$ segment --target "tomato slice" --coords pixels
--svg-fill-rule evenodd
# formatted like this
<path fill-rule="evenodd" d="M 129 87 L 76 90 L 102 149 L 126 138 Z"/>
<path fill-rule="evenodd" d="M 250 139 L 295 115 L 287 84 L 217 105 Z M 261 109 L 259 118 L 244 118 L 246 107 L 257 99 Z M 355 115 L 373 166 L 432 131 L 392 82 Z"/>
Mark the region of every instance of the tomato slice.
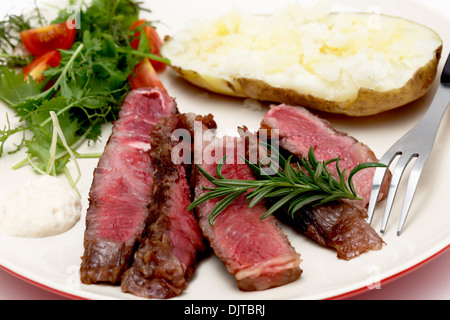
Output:
<path fill-rule="evenodd" d="M 163 92 L 167 92 L 165 88 L 161 82 L 154 68 L 150 62 L 149 58 L 144 58 L 137 64 L 131 77 L 130 82 L 132 89 L 137 89 L 143 87 L 152 87 L 152 88 L 156 87 L 160 88 Z"/>
<path fill-rule="evenodd" d="M 142 28 L 149 41 L 150 51 L 153 54 L 157 55 L 161 57 L 160 49 L 163 43 L 159 35 L 156 30 L 151 25 L 147 25 Z M 159 72 L 165 70 L 166 64 L 158 61 L 150 60 L 155 70 L 155 71 Z M 134 35 L 130 44 L 136 50 L 139 45 L 139 41 L 140 31 L 137 31 Z M 144 19 L 140 20 L 137 20 L 130 28 L 131 31 L 141 26 L 148 21 Z"/>
<path fill-rule="evenodd" d="M 35 58 L 32 62 L 23 68 L 22 71 L 26 80 L 28 80 L 29 75 L 38 82 L 42 81 L 44 78 L 43 72 L 51 67 L 56 67 L 60 64 L 61 58 L 60 54 L 58 50 L 53 50 Z"/>
<path fill-rule="evenodd" d="M 25 30 L 20 33 L 21 39 L 24 45 L 30 53 L 35 56 L 39 56 L 47 52 L 59 49 L 69 49 L 72 45 L 74 41 L 76 33 L 76 28 L 69 28 L 67 21 L 59 24 L 54 24 L 34 29 Z"/>

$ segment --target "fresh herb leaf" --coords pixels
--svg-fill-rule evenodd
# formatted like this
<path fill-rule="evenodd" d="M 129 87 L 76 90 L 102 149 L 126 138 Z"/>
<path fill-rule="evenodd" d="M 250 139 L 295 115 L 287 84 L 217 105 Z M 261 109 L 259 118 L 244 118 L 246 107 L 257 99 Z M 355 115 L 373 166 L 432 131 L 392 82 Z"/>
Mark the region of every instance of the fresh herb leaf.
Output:
<path fill-rule="evenodd" d="M 44 25 L 45 21 L 41 15 L 39 8 L 36 6 L 35 10 L 30 15 L 20 14 L 12 14 L 7 16 L 4 20 L 0 21 L 0 66 L 6 66 L 9 68 L 22 67 L 28 64 L 32 58 L 30 55 L 16 53 L 17 49 L 21 43 L 20 32 L 25 30 Z"/>
<path fill-rule="evenodd" d="M 40 94 L 45 83 L 41 83 L 37 84 L 31 77 L 28 82 L 24 80 L 24 75 L 8 68 L 3 66 L 4 67 L 0 67 L 0 99 L 6 103 L 11 106 L 16 105 L 28 98 Z"/>
<path fill-rule="evenodd" d="M 12 136 L 20 132 L 24 133 L 27 129 L 27 128 L 23 126 L 18 126 L 15 128 L 11 128 L 11 126 L 9 118 L 7 114 L 6 113 L 6 117 L 7 123 L 2 130 L 1 128 L 0 131 L 0 157 L 1 157 L 4 151 L 4 146 L 7 140 Z M 18 145 L 16 145 L 16 149 L 8 152 L 10 154 L 16 152 L 22 148 L 25 142 L 25 138 L 23 135 L 22 142 Z"/>
<path fill-rule="evenodd" d="M 265 198 L 271 198 L 275 199 L 274 203 L 261 218 L 262 220 L 281 208 L 287 208 L 288 213 L 292 216 L 299 210 L 306 206 L 316 206 L 341 199 L 362 200 L 356 193 L 352 179 L 355 174 L 361 170 L 374 167 L 386 167 L 382 163 L 363 163 L 352 169 L 346 183 L 345 172 L 339 169 L 340 157 L 321 162 L 316 159 L 312 146 L 307 157 L 302 157 L 297 165 L 292 163 L 292 154 L 287 160 L 273 148 L 267 145 L 272 153 L 279 157 L 279 162 L 283 170 L 279 170 L 274 177 L 264 173 L 261 163 L 257 166 L 245 159 L 246 163 L 255 173 L 257 180 L 250 180 L 228 179 L 223 176 L 221 170 L 226 160 L 225 156 L 216 167 L 217 178 L 211 175 L 198 165 L 199 171 L 217 188 L 205 188 L 210 191 L 193 201 L 187 209 L 189 211 L 212 199 L 223 197 L 210 214 L 209 221 L 212 226 L 216 217 L 230 204 L 237 198 L 246 193 L 246 197 L 249 201 L 249 207 L 253 207 Z M 326 166 L 335 162 L 339 179 L 335 179 Z"/>
<path fill-rule="evenodd" d="M 140 11 L 145 10 L 140 3 L 133 0 L 93 0 L 89 5 L 81 1 L 81 29 L 77 29 L 75 40 L 71 48 L 67 50 L 60 50 L 61 60 L 59 66 L 47 69 L 43 74 L 46 80 L 36 83 L 33 79 L 25 80 L 23 74 L 11 68 L 1 65 L 2 54 L 6 55 L 6 51 L 0 53 L 0 97 L 22 122 L 17 128 L 12 128 L 9 122 L 0 133 L 0 157 L 2 154 L 5 143 L 12 135 L 27 131 L 33 134 L 25 139 L 12 152 L 26 146 L 27 157 L 13 168 L 18 168 L 26 164 L 31 165 L 37 172 L 55 174 L 67 171 L 66 164 L 75 157 L 92 157 L 75 153 L 75 149 L 86 140 L 90 142 L 100 140 L 102 125 L 116 119 L 124 97 L 131 89 L 129 78 L 137 64 L 145 57 L 169 63 L 169 61 L 151 54 L 147 37 L 142 37 L 139 47 L 135 50 L 130 45 L 130 40 L 137 30 L 128 30 L 138 18 Z M 22 16 L 13 17 L 0 24 L 0 41 L 12 42 L 4 49 L 14 49 L 20 42 L 19 31 L 43 25 L 42 17 L 37 9 L 37 16 L 27 20 Z M 72 17 L 64 8 L 59 11 L 58 16 L 51 24 L 63 22 Z M 75 4 L 74 0 L 69 0 L 69 4 Z M 57 139 L 54 131 L 58 130 Z"/>

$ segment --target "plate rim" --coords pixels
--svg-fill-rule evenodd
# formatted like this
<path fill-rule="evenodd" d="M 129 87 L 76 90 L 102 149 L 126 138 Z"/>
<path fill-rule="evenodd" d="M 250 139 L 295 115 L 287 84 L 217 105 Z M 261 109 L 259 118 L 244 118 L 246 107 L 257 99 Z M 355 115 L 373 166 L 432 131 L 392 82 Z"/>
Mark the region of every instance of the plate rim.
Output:
<path fill-rule="evenodd" d="M 57 282 L 47 281 L 43 282 L 39 281 L 38 277 L 33 277 L 27 276 L 28 272 L 21 270 L 22 268 L 13 265 L 9 267 L 3 263 L 0 263 L 0 268 L 15 276 L 36 286 L 65 297 L 76 299 L 95 299 L 95 297 L 110 299 L 114 297 L 108 297 L 101 294 L 80 290 L 87 295 L 83 295 L 75 294 L 79 291 L 78 289 L 68 290 L 60 289 L 61 285 Z M 420 255 L 415 259 L 411 266 L 408 267 L 399 271 L 394 271 L 393 274 L 381 279 L 381 284 L 387 284 L 411 272 L 416 270 L 439 256 L 450 248 L 450 242 L 448 238 L 446 242 L 436 245 Z M 338 294 L 322 299 L 329 300 L 337 300 L 350 298 L 370 290 L 366 285 L 343 293 Z M 413 0 L 413 2 L 418 6 L 425 7 L 441 18 L 445 19 L 445 17 L 442 13 L 423 3 Z"/>

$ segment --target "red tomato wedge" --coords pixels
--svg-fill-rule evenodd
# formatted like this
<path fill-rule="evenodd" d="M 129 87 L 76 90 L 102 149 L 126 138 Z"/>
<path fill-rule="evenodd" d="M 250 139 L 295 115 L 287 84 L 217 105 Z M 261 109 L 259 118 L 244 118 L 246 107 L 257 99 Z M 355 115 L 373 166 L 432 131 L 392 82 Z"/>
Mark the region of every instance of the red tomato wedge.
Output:
<path fill-rule="evenodd" d="M 20 34 L 22 42 L 29 52 L 31 54 L 35 56 L 39 56 L 50 51 L 58 49 L 69 49 L 72 45 L 74 41 L 76 33 L 76 28 L 69 28 L 67 21 L 59 24 L 54 24 L 43 27 L 22 31 Z"/>
<path fill-rule="evenodd" d="M 160 88 L 163 92 L 167 92 L 165 88 L 161 82 L 154 68 L 150 62 L 148 58 L 144 58 L 137 64 L 131 77 L 130 82 L 132 89 L 135 89 L 143 87 L 152 87 L 152 88 L 156 87 Z"/>
<path fill-rule="evenodd" d="M 26 81 L 29 75 L 38 82 L 42 81 L 44 79 L 43 72 L 51 67 L 56 67 L 60 64 L 61 58 L 60 54 L 58 50 L 53 50 L 35 58 L 31 63 L 24 67 L 22 71 Z"/>
<path fill-rule="evenodd" d="M 163 43 L 157 32 L 154 28 L 149 25 L 143 26 L 143 30 L 149 41 L 150 51 L 153 54 L 157 55 L 161 57 L 160 49 Z M 159 72 L 165 70 L 166 64 L 158 61 L 150 60 L 155 70 L 155 71 Z M 130 44 L 136 50 L 139 45 L 139 41 L 140 31 L 137 31 L 134 35 L 132 40 Z M 148 21 L 144 19 L 135 22 L 130 28 L 131 31 L 141 26 Z"/>

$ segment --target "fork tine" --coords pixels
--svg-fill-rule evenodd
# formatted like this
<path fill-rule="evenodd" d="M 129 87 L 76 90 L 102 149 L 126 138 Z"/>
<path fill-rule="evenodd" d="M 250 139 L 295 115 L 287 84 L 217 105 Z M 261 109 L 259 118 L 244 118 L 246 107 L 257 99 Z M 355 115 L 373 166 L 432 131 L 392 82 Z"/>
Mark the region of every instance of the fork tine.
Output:
<path fill-rule="evenodd" d="M 389 188 L 388 197 L 387 196 L 385 211 L 382 219 L 382 223 L 380 231 L 381 233 L 385 233 L 387 223 L 389 218 L 394 200 L 398 189 L 399 183 L 405 169 L 413 157 L 411 156 L 401 155 L 397 163 L 393 173 L 391 183 Z"/>
<path fill-rule="evenodd" d="M 386 168 L 377 167 L 373 178 L 373 182 L 370 197 L 369 205 L 367 213 L 368 217 L 367 216 L 367 221 L 370 225 L 372 222 L 373 217 L 375 208 L 378 201 L 379 196 L 382 184 L 384 180 L 386 173 L 388 169 Z"/>
<path fill-rule="evenodd" d="M 387 168 L 377 167 L 374 174 L 369 203 L 367 214 L 368 216 L 366 221 L 371 224 L 373 217 L 375 208 L 377 204 L 382 185 L 387 172 L 389 166 L 395 158 L 399 153 L 395 151 L 394 145 L 383 155 L 379 162 L 386 165 Z"/>
<path fill-rule="evenodd" d="M 402 210 L 398 227 L 397 235 L 399 236 L 402 230 L 409 212 L 414 195 L 417 188 L 418 182 L 419 180 L 427 159 L 427 157 L 423 158 L 424 157 L 419 156 L 410 174 L 410 178 L 409 178 Z"/>

